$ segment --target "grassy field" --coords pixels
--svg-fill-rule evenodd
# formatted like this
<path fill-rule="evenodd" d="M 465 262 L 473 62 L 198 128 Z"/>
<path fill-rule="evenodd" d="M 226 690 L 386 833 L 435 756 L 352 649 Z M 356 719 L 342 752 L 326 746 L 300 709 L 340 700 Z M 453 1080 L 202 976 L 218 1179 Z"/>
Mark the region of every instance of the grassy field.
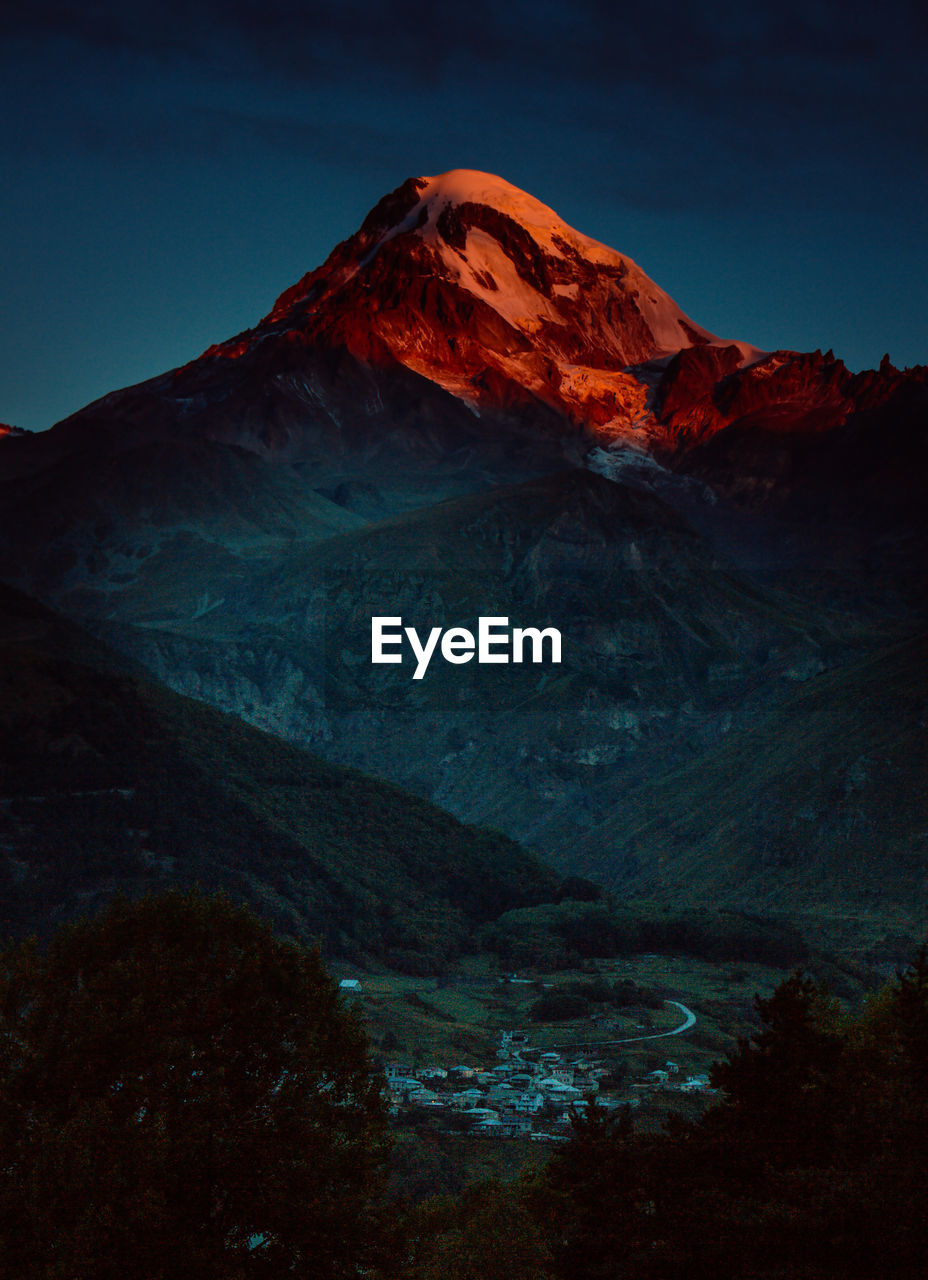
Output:
<path fill-rule="evenodd" d="M 703 1071 L 735 1045 L 736 1038 L 756 1028 L 753 995 L 767 996 L 786 975 L 782 970 L 754 964 L 718 964 L 682 956 L 646 955 L 598 962 L 595 970 L 609 982 L 630 979 L 658 998 L 682 1002 L 696 1014 L 696 1024 L 684 1034 L 614 1046 L 606 1042 L 666 1032 L 679 1025 L 683 1017 L 675 1007 L 610 1009 L 602 1015 L 563 1022 L 532 1022 L 530 1009 L 542 994 L 567 990 L 573 983 L 591 980 L 590 968 L 551 975 L 523 973 L 516 982 L 502 979 L 488 958 L 470 957 L 451 978 L 427 979 L 391 974 L 363 975 L 361 1007 L 373 1048 L 385 1061 L 402 1060 L 416 1066 L 493 1065 L 502 1029 L 525 1029 L 533 1046 L 543 1049 L 568 1044 L 604 1044 L 599 1056 L 625 1065 L 630 1080 L 670 1058 L 686 1073 Z"/>

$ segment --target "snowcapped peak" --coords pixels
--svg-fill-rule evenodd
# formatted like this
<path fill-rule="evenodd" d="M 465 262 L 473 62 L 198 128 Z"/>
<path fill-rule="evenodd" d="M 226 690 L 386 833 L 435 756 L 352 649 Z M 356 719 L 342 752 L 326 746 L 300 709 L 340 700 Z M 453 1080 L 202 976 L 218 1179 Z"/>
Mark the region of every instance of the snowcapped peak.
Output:
<path fill-rule="evenodd" d="M 536 229 L 544 234 L 561 230 L 565 225 L 555 212 L 540 201 L 496 175 L 468 169 L 454 169 L 440 175 L 418 179 L 423 184 L 421 204 L 427 204 L 436 208 L 467 203 L 488 205 L 512 217 L 528 229 Z"/>
<path fill-rule="evenodd" d="M 555 258 L 563 258 L 571 250 L 591 262 L 634 265 L 631 261 L 612 249 L 574 230 L 549 206 L 497 175 L 469 169 L 454 169 L 438 175 L 413 179 L 419 198 L 396 225 L 391 228 L 385 239 L 417 228 L 426 239 L 432 238 L 442 216 L 450 209 L 459 209 L 463 206 L 480 206 L 496 212 L 520 225 L 544 251 Z"/>
<path fill-rule="evenodd" d="M 471 169 L 453 169 L 435 176 L 411 177 L 375 204 L 356 234 L 335 248 L 325 263 L 282 295 L 264 324 L 248 338 L 249 349 L 266 334 L 299 329 L 302 343 L 318 332 L 328 344 L 343 342 L 365 358 L 396 360 L 472 405 L 516 394 L 530 396 L 579 421 L 595 424 L 605 439 L 636 429 L 648 418 L 650 389 L 658 366 L 685 348 L 730 346 L 692 320 L 632 259 L 571 228 L 552 208 L 498 176 Z M 740 364 L 761 354 L 739 343 Z"/>
<path fill-rule="evenodd" d="M 690 344 L 715 344 L 719 339 L 685 315 L 675 302 L 630 258 L 568 226 L 552 208 L 498 176 L 470 169 L 454 169 L 439 175 L 411 179 L 394 194 L 405 193 L 396 219 L 381 225 L 366 260 L 375 256 L 385 243 L 410 233 L 432 246 L 444 272 L 462 288 L 477 295 L 520 331 L 535 333 L 540 321 L 575 325 L 582 296 L 596 280 L 610 281 L 609 291 L 634 301 L 633 328 L 639 320 L 645 331 L 635 351 L 626 342 L 628 362 L 669 355 Z"/>

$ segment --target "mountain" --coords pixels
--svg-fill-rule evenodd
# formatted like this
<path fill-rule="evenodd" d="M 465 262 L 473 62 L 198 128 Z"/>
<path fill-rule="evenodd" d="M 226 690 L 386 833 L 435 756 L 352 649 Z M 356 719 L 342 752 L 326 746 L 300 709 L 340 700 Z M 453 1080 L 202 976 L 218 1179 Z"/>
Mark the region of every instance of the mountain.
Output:
<path fill-rule="evenodd" d="M 459 169 L 436 177 L 409 179 L 377 204 L 354 235 L 335 248 L 324 264 L 287 289 L 256 327 L 216 345 L 184 367 L 98 401 L 62 424 L 15 459 L 31 469 L 90 446 L 121 451 L 155 439 L 220 441 L 292 463 L 334 488 L 372 480 L 385 488 L 390 511 L 485 486 L 495 475 L 514 480 L 587 458 L 592 450 L 645 452 L 678 465 L 692 447 L 738 426 L 753 432 L 805 437 L 830 431 L 858 412 L 879 410 L 904 390 L 925 400 L 926 370 L 900 372 L 885 361 L 880 370 L 852 376 L 830 353 L 763 352 L 745 341 L 721 340 L 688 316 L 631 259 L 571 229 L 552 210 L 498 177 Z"/>
<path fill-rule="evenodd" d="M 844 580 L 855 581 L 875 544 L 895 555 L 894 571 L 926 558 L 923 506 L 928 371 L 882 368 L 853 376 L 829 353 L 761 352 L 746 342 L 723 342 L 690 318 L 630 259 L 576 232 L 538 201 L 491 175 L 459 170 L 433 178 L 409 179 L 377 204 L 356 234 L 335 248 L 325 263 L 285 292 L 257 327 L 213 347 L 186 366 L 101 399 L 44 434 L 5 439 L 0 461 L 0 575 L 82 617 L 97 610 L 84 594 L 121 594 L 140 568 L 161 581 L 151 590 L 185 595 L 204 609 L 227 595 L 244 559 L 252 564 L 295 542 L 317 540 L 373 520 L 578 466 L 661 496 L 739 564 L 783 568 L 783 561 L 841 555 Z"/>
<path fill-rule="evenodd" d="M 425 972 L 475 945 L 478 929 L 507 909 L 556 900 L 559 882 L 552 872 L 504 836 L 465 826 L 428 804 L 384 783 L 330 765 L 207 706 L 174 694 L 69 622 L 9 588 L 0 588 L 0 831 L 0 931 L 22 936 L 93 909 L 118 889 L 133 895 L 178 883 L 225 889 L 306 942 L 321 942 L 328 957 L 392 964 Z"/>
<path fill-rule="evenodd" d="M 375 206 L 357 233 L 335 249 L 326 262 L 283 293 L 267 316 L 253 329 L 211 349 L 189 371 L 200 373 L 204 360 L 275 364 L 284 348 L 345 351 L 377 368 L 396 364 L 421 375 L 479 412 L 541 401 L 606 447 L 623 444 L 669 454 L 740 422 L 789 433 L 817 433 L 843 423 L 851 412 L 884 404 L 907 378 L 889 365 L 854 377 L 831 354 L 765 353 L 746 342 L 720 339 L 688 317 L 631 259 L 575 231 L 541 202 L 494 176 L 460 169 L 437 177 L 410 179 Z"/>
<path fill-rule="evenodd" d="M 848 705 L 871 695 L 849 674 L 924 631 L 928 370 L 891 367 L 852 375 L 831 353 L 761 352 L 746 342 L 722 340 L 690 318 L 630 259 L 574 231 L 540 202 L 493 176 L 459 170 L 403 182 L 322 265 L 284 292 L 261 322 L 182 367 L 105 397 L 39 436 L 5 437 L 0 448 L 0 576 L 79 620 L 169 685 L 344 764 L 389 778 L 469 821 L 490 822 L 548 855 L 565 872 L 581 865 L 607 883 L 713 898 L 724 865 L 738 884 L 774 902 L 782 865 L 762 852 L 792 824 L 812 783 L 795 717 L 807 692 L 840 739 L 828 767 L 850 777 L 859 755 L 839 737 Z M 559 666 L 457 667 L 438 661 L 419 682 L 408 667 L 370 665 L 370 618 L 399 615 L 416 627 L 474 626 L 482 614 L 562 631 L 565 659 Z M 680 846 L 663 843 L 639 806 L 659 814 L 682 777 L 717 833 L 707 845 L 674 810 Z M 884 854 L 878 807 L 857 854 L 894 875 L 916 847 L 922 804 L 913 796 L 893 854 Z M 776 772 L 771 814 L 738 827 L 738 857 L 721 850 L 742 803 L 738 767 L 761 789 Z M 793 890 L 826 903 L 846 899 L 850 888 L 827 859 Z M 919 696 L 912 663 L 890 667 L 900 706 Z"/>
<path fill-rule="evenodd" d="M 923 781 L 928 773 L 928 636 L 921 634 L 801 683 L 778 705 L 768 705 L 749 723 L 737 727 L 698 758 L 647 782 L 575 842 L 574 868 L 625 893 L 656 895 L 675 903 L 694 882 L 719 905 L 774 912 L 795 909 L 797 902 L 820 914 L 839 900 L 857 915 L 880 914 L 916 922 L 923 915 L 928 849 L 928 804 Z"/>
<path fill-rule="evenodd" d="M 840 663 L 892 629 L 756 583 L 718 560 L 710 544 L 660 499 L 579 469 L 410 512 L 297 550 L 242 575 L 234 591 L 198 617 L 154 616 L 149 592 L 109 596 L 105 632 L 165 681 L 346 764 L 389 777 L 469 820 L 504 828 L 569 870 L 569 851 L 590 824 L 602 819 L 615 805 L 617 778 L 623 791 L 704 749 L 793 690 L 797 682 Z M 410 664 L 371 665 L 371 617 L 400 615 L 406 625 L 477 628 L 480 615 L 507 617 L 514 626 L 556 627 L 564 637 L 562 664 L 456 667 L 439 660 L 416 682 Z"/>
<path fill-rule="evenodd" d="M 576 423 L 593 426 L 601 439 L 627 430 L 630 418 L 644 414 L 647 387 L 626 370 L 694 345 L 727 347 L 690 318 L 629 258 L 571 229 L 548 207 L 497 177 L 460 169 L 434 178 L 410 179 L 374 208 L 356 235 L 337 248 L 323 266 L 286 291 L 258 328 L 207 353 L 225 359 L 248 358 L 260 345 L 282 333 L 298 335 L 301 343 L 342 348 L 376 364 L 397 361 L 479 410 L 537 399 Z M 743 362 L 754 361 L 763 354 L 744 344 L 734 344 Z"/>

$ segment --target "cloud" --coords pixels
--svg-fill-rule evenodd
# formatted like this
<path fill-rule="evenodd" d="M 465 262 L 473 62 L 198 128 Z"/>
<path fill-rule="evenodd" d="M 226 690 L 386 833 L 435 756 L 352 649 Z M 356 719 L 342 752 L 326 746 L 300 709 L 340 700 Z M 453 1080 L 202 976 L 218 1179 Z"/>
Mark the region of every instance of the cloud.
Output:
<path fill-rule="evenodd" d="M 90 0 L 80 7 L 35 0 L 29 6 L 4 5 L 6 38 L 62 39 L 110 53 L 135 53 L 163 59 L 192 58 L 211 65 L 232 58 L 254 70 L 276 71 L 299 79 L 315 75 L 322 68 L 357 66 L 359 74 L 386 72 L 436 81 L 463 65 L 510 71 L 517 76 L 563 76 L 569 83 L 615 82 L 662 84 L 682 76 L 695 82 L 724 67 L 739 69 L 745 85 L 756 70 L 805 57 L 810 74 L 880 66 L 889 56 L 909 70 L 917 70 L 928 39 L 928 23 L 916 0 L 887 0 L 878 12 L 839 3 L 788 0 L 745 7 L 741 0 L 701 7 L 675 0 L 656 0 L 630 10 L 609 0 L 520 0 L 504 5 L 472 0 L 466 6 L 426 0 L 398 0 L 388 5 L 370 0 L 344 0 L 338 4 L 296 0 L 134 0 Z"/>
<path fill-rule="evenodd" d="M 928 150 L 928 115 L 924 71 L 928 21 L 915 0 L 887 0 L 879 14 L 827 0 L 788 0 L 751 6 L 731 0 L 710 7 L 660 0 L 630 10 L 609 0 L 515 0 L 510 4 L 348 0 L 338 5 L 297 0 L 88 1 L 82 7 L 37 0 L 28 6 L 5 5 L 8 102 L 24 119 L 19 135 L 0 142 L 7 154 L 47 153 L 72 145 L 107 153 L 223 155 L 230 146 L 255 147 L 285 155 L 304 154 L 327 164 L 406 165 L 404 157 L 422 150 L 434 155 L 472 134 L 479 149 L 494 131 L 504 140 L 536 133 L 529 145 L 541 157 L 549 134 L 583 158 L 597 157 L 599 182 L 635 207 L 673 209 L 689 201 L 709 208 L 769 196 L 783 182 L 828 198 L 827 183 L 837 181 L 842 202 L 861 168 L 886 174 L 894 167 L 904 188 L 904 165 Z M 874 198 L 864 180 L 857 199 Z M 634 174 L 617 172 L 633 156 Z"/>

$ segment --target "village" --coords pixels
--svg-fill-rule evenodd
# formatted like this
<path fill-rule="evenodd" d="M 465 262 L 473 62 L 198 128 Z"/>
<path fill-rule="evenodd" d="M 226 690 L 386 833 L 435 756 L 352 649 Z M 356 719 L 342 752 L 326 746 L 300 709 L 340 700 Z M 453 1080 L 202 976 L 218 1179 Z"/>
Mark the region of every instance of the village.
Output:
<path fill-rule="evenodd" d="M 495 1066 L 466 1065 L 413 1067 L 400 1061 L 383 1063 L 392 1116 L 400 1117 L 405 1113 L 426 1110 L 447 1120 L 442 1129 L 495 1139 L 520 1138 L 549 1143 L 566 1140 L 571 1119 L 593 1103 L 611 1109 L 640 1106 L 642 1098 L 660 1090 L 705 1094 L 711 1093 L 708 1074 L 682 1075 L 678 1064 L 671 1060 L 617 1091 L 602 1084 L 614 1081 L 614 1066 L 588 1052 L 544 1051 L 532 1045 L 527 1031 L 509 1030 L 501 1031 Z"/>

